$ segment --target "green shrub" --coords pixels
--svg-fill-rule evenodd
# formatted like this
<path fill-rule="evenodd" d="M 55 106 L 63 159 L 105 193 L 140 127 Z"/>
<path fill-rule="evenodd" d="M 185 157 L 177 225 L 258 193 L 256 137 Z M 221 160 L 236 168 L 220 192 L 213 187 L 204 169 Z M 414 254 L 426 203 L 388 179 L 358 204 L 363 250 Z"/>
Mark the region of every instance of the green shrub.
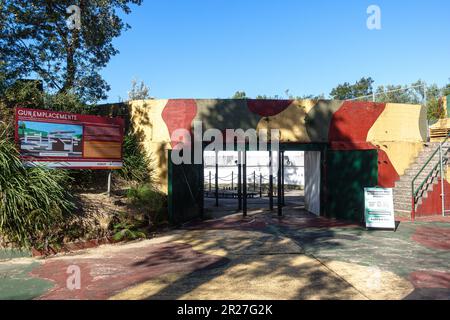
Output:
<path fill-rule="evenodd" d="M 150 225 L 151 224 L 156 225 L 167 222 L 167 196 L 157 190 L 152 186 L 148 184 L 144 184 L 137 187 L 131 188 L 127 191 L 127 196 L 133 206 L 140 208 L 144 211 Z"/>
<path fill-rule="evenodd" d="M 150 166 L 151 162 L 149 157 L 142 148 L 136 136 L 132 133 L 128 133 L 124 139 L 124 149 L 123 168 L 118 171 L 119 176 L 128 181 L 133 181 L 139 183 L 151 182 L 151 177 Z"/>
<path fill-rule="evenodd" d="M 6 138 L 4 130 L 0 135 L 0 232 L 4 240 L 21 247 L 42 246 L 51 242 L 57 231 L 57 227 L 63 220 L 64 215 L 69 213 L 74 207 L 64 186 L 69 182 L 69 176 L 63 171 L 46 169 L 41 167 L 25 168 L 19 158 L 15 145 Z"/>
<path fill-rule="evenodd" d="M 142 227 L 142 222 L 136 221 L 131 218 L 125 213 L 120 213 L 113 221 L 112 226 L 113 236 L 112 238 L 116 241 L 121 241 L 126 240 L 126 241 L 138 239 L 146 238 L 147 234 L 139 229 Z"/>

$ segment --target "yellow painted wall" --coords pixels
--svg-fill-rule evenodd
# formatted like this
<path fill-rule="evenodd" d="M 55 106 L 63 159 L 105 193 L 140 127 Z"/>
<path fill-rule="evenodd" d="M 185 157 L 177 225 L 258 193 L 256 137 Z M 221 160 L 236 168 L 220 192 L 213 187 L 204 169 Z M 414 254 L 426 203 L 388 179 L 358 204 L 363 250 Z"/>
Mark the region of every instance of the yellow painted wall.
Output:
<path fill-rule="evenodd" d="M 394 104 L 388 103 L 383 112 L 368 132 L 367 140 L 378 146 L 385 151 L 397 172 L 400 176 L 404 174 L 405 170 L 413 163 L 423 148 L 423 143 L 426 142 L 427 134 L 426 109 L 420 105 Z"/>
<path fill-rule="evenodd" d="M 166 125 L 161 116 L 163 110 L 168 100 L 140 100 L 130 102 L 130 113 L 132 125 L 132 129 L 136 134 L 144 149 L 150 157 L 152 162 L 151 167 L 153 173 L 152 177 L 160 191 L 166 193 L 168 192 L 168 152 L 171 148 L 169 132 Z"/>
<path fill-rule="evenodd" d="M 395 104 L 388 103 L 380 116 L 369 131 L 368 133 L 367 140 L 371 142 L 385 141 L 422 142 L 426 141 L 427 135 L 426 108 L 419 105 Z"/>
<path fill-rule="evenodd" d="M 303 102 L 301 101 L 295 101 L 285 110 L 277 115 L 261 119 L 258 124 L 257 130 L 261 130 L 280 129 L 280 141 L 285 142 L 301 142 L 303 143 L 312 142 L 307 132 L 305 124 L 305 117 L 314 104 L 308 101 Z"/>
<path fill-rule="evenodd" d="M 409 142 L 403 142 L 401 141 L 395 142 L 389 141 L 391 142 L 378 142 L 376 145 L 380 147 L 381 150 L 385 151 L 389 158 L 396 171 L 400 176 L 404 174 L 406 169 L 412 164 L 414 163 L 419 154 L 424 148 L 423 143 Z"/>

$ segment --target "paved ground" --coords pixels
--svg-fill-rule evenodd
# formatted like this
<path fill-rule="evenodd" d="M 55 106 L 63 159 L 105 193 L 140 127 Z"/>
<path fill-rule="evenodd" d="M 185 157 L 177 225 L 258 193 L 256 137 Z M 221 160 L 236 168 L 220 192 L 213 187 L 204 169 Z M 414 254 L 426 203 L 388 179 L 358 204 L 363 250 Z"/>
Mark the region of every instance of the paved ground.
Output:
<path fill-rule="evenodd" d="M 356 225 L 315 217 L 298 208 L 288 208 L 281 219 L 271 212 L 256 213 L 245 219 L 238 215 L 229 216 L 201 223 L 192 224 L 155 239 L 121 245 L 107 245 L 77 254 L 56 257 L 44 260 L 30 259 L 17 259 L 0 263 L 0 299 L 450 299 L 450 218 L 400 223 L 397 232 L 387 231 L 368 231 Z M 72 264 L 81 269 L 81 288 L 76 291 L 67 289 L 68 269 Z"/>

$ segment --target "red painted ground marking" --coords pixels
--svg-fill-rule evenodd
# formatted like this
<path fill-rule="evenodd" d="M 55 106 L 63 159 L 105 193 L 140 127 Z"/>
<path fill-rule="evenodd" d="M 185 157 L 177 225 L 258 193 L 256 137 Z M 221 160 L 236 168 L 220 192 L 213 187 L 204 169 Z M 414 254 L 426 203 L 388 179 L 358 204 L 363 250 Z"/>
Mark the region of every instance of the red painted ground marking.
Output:
<path fill-rule="evenodd" d="M 416 217 L 415 221 L 412 221 L 410 217 L 396 217 L 396 220 L 402 222 L 412 222 L 410 223 L 419 222 L 432 222 L 449 223 L 450 225 L 450 216 L 442 217 L 444 216 L 441 215 L 437 216 L 428 216 Z"/>
<path fill-rule="evenodd" d="M 49 260 L 39 267 L 32 271 L 31 276 L 48 279 L 55 282 L 56 287 L 38 299 L 105 299 L 129 287 L 165 274 L 180 272 L 191 272 L 203 269 L 215 268 L 228 263 L 228 259 L 211 255 L 202 254 L 193 250 L 188 244 L 159 244 L 141 248 L 125 249 L 119 252 L 113 252 L 100 258 L 94 258 L 80 259 L 75 256 L 70 260 Z M 81 270 L 81 290 L 67 290 L 66 282 L 68 277 L 67 268 L 71 265 L 78 265 Z"/>
<path fill-rule="evenodd" d="M 428 248 L 444 250 L 450 251 L 450 228 L 428 227 L 417 227 L 414 234 L 412 236 L 412 240 L 413 240 Z"/>
<path fill-rule="evenodd" d="M 450 273 L 431 271 L 418 271 L 410 274 L 409 278 L 412 284 L 417 288 L 450 288 Z"/>
<path fill-rule="evenodd" d="M 441 215 L 437 216 L 432 216 L 416 217 L 416 221 L 421 222 L 437 222 L 450 223 L 450 216 L 442 217 L 444 216 Z"/>
<path fill-rule="evenodd" d="M 280 113 L 286 109 L 292 104 L 293 100 L 251 100 L 247 100 L 247 105 L 250 111 L 263 117 L 274 116 Z"/>
<path fill-rule="evenodd" d="M 191 99 L 187 99 L 185 100 L 169 100 L 163 110 L 161 115 L 163 119 L 167 126 L 170 135 L 172 136 L 172 133 L 178 129 L 185 129 L 191 132 L 192 122 L 196 115 L 197 111 L 197 105 L 195 100 Z M 180 141 L 172 141 L 172 147 L 174 147 Z"/>

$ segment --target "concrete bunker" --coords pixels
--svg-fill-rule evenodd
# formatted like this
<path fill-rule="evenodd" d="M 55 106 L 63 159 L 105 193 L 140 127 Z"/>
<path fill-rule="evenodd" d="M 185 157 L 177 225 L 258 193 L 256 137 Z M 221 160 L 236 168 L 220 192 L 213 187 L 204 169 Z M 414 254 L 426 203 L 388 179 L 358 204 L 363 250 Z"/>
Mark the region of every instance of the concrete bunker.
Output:
<path fill-rule="evenodd" d="M 416 105 L 364 102 L 358 101 L 302 100 L 224 100 L 168 99 L 160 100 L 130 101 L 127 105 L 110 105 L 107 109 L 110 114 L 127 116 L 131 127 L 138 136 L 147 152 L 151 155 L 156 173 L 155 178 L 159 188 L 168 195 L 170 217 L 173 223 L 181 223 L 204 216 L 205 164 L 174 164 L 171 160 L 171 153 L 175 143 L 171 138 L 173 132 L 180 128 L 192 131 L 194 121 L 200 121 L 204 129 L 214 128 L 223 131 L 227 129 L 280 129 L 280 152 L 305 151 L 305 208 L 317 215 L 359 222 L 363 221 L 364 197 L 364 187 L 379 187 L 394 188 L 396 183 L 418 156 L 427 140 L 428 131 L 425 106 Z"/>

